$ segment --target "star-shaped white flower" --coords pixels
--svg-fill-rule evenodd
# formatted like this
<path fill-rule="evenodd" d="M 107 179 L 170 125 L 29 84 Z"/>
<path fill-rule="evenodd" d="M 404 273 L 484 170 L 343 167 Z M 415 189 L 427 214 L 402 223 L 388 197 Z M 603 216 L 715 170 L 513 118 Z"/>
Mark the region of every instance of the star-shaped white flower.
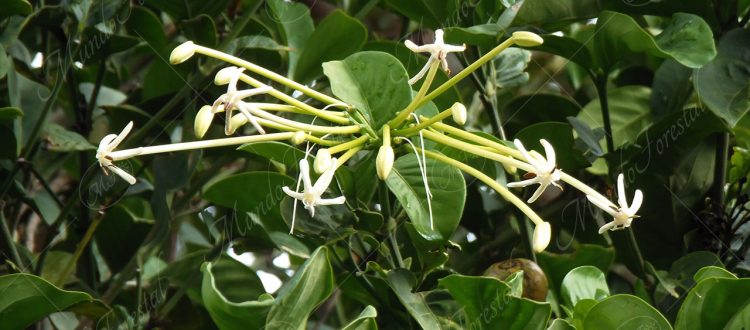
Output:
<path fill-rule="evenodd" d="M 245 68 L 233 67 L 227 67 L 218 72 L 215 79 L 215 83 L 220 85 L 227 83 L 227 92 L 219 96 L 213 104 L 212 109 L 214 113 L 218 112 L 219 105 L 223 104 L 226 113 L 225 134 L 230 135 L 232 131 L 230 124 L 232 111 L 236 109 L 246 116 L 248 120 L 261 134 L 265 134 L 265 131 L 248 109 L 251 105 L 241 100 L 249 97 L 268 92 L 274 89 L 269 86 L 264 86 L 257 88 L 241 90 L 237 90 L 237 84 Z"/>
<path fill-rule="evenodd" d="M 608 230 L 617 230 L 629 227 L 634 219 L 640 217 L 636 214 L 643 201 L 643 194 L 640 189 L 636 189 L 632 204 L 628 205 L 625 193 L 624 178 L 624 174 L 619 174 L 617 183 L 618 195 L 618 200 L 619 208 L 610 201 L 600 196 L 587 195 L 588 200 L 612 216 L 614 220 L 602 226 L 599 230 L 599 234 L 601 234 Z"/>
<path fill-rule="evenodd" d="M 429 68 L 434 61 L 440 61 L 443 70 L 449 74 L 450 74 L 447 59 L 447 54 L 451 52 L 463 52 L 466 48 L 464 44 L 460 46 L 445 44 L 444 39 L 444 34 L 443 30 L 439 29 L 434 32 L 435 40 L 433 44 L 427 44 L 420 46 L 418 46 L 409 40 L 405 40 L 405 46 L 415 53 L 430 53 L 430 56 L 425 66 L 414 77 L 409 80 L 409 84 L 412 85 L 426 74 Z"/>
<path fill-rule="evenodd" d="M 538 199 L 549 185 L 554 185 L 562 190 L 562 186 L 557 183 L 561 178 L 561 171 L 556 168 L 556 158 L 554 149 L 546 140 L 542 139 L 540 141 L 545 150 L 546 157 L 534 152 L 529 153 L 522 144 L 520 140 L 516 139 L 514 143 L 527 162 L 533 166 L 535 170 L 534 172 L 529 172 L 529 175 L 534 175 L 534 177 L 526 180 L 507 184 L 509 188 L 524 187 L 534 184 L 539 184 L 538 188 L 527 202 L 532 203 Z"/>
<path fill-rule="evenodd" d="M 135 177 L 114 165 L 112 157 L 109 154 L 114 151 L 129 133 L 133 126 L 133 122 L 131 121 L 125 127 L 120 134 L 109 134 L 102 139 L 97 150 L 96 157 L 101 167 L 106 175 L 109 175 L 108 169 L 125 180 L 130 184 L 135 184 L 136 180 Z"/>
<path fill-rule="evenodd" d="M 326 205 L 343 204 L 345 201 L 345 196 L 327 199 L 322 198 L 322 194 L 326 191 L 334 176 L 337 166 L 337 158 L 331 158 L 331 165 L 323 172 L 313 186 L 310 176 L 310 167 L 308 161 L 304 158 L 299 161 L 299 167 L 304 189 L 302 193 L 291 190 L 287 185 L 281 188 L 288 195 L 293 198 L 301 201 L 312 217 L 314 217 L 315 210 L 315 206 L 320 205 Z"/>

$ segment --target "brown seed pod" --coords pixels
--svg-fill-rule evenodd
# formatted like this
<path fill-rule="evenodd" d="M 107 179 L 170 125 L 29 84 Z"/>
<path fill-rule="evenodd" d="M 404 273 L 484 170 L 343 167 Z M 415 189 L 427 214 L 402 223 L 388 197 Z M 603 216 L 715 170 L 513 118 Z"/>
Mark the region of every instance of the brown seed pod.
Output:
<path fill-rule="evenodd" d="M 537 301 L 542 302 L 546 301 L 548 286 L 548 281 L 546 276 L 540 267 L 534 262 L 528 259 L 520 258 L 514 258 L 492 264 L 483 274 L 485 276 L 491 276 L 503 281 L 516 272 L 521 270 L 524 272 L 523 279 L 523 297 Z"/>

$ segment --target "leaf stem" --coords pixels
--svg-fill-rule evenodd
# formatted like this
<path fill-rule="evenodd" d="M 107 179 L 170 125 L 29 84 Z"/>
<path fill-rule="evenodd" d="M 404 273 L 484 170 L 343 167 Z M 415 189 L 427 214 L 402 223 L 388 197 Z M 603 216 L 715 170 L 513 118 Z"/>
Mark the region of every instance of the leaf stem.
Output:
<path fill-rule="evenodd" d="M 12 235 L 7 225 L 6 219 L 2 210 L 4 210 L 4 207 L 0 207 L 0 222 L 3 222 L 0 226 L 0 230 L 2 230 L 3 237 L 5 242 L 6 242 L 7 248 L 11 256 L 12 260 L 16 265 L 18 267 L 22 267 L 21 259 L 16 246 Z M 5 202 L 0 200 L 0 206 L 4 206 Z"/>
<path fill-rule="evenodd" d="M 103 216 L 98 216 L 93 219 L 83 237 L 76 248 L 74 252 L 73 256 L 67 264 L 64 269 L 60 274 L 55 284 L 60 287 L 64 286 L 66 279 L 70 276 L 78 261 L 92 237 L 103 218 Z"/>
<path fill-rule="evenodd" d="M 354 147 L 360 146 L 364 144 L 368 141 L 369 141 L 370 137 L 366 135 L 364 135 L 357 138 L 347 142 L 339 144 L 333 147 L 329 148 L 329 152 L 332 154 L 335 154 L 343 151 L 348 150 Z"/>

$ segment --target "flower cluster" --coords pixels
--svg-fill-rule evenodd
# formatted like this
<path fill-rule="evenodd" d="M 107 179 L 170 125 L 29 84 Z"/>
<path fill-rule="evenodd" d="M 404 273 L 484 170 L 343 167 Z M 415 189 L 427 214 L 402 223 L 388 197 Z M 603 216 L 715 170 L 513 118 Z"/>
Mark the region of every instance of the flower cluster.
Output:
<path fill-rule="evenodd" d="M 460 127 L 467 121 L 466 107 L 458 102 L 433 117 L 418 116 L 415 111 L 511 45 L 533 47 L 544 42 L 538 35 L 528 32 L 516 32 L 507 40 L 428 94 L 436 72 L 439 67 L 449 73 L 448 54 L 465 51 L 465 46 L 445 44 L 443 30 L 436 30 L 433 44 L 417 45 L 407 40 L 405 46 L 417 53 L 428 53 L 427 65 L 408 81 L 412 84 L 424 79 L 418 92 L 409 105 L 382 127 L 370 127 L 348 104 L 249 62 L 213 49 L 187 42 L 177 47 L 170 56 L 172 64 L 180 64 L 198 53 L 232 64 L 216 73 L 214 83 L 227 89 L 213 103 L 202 106 L 195 117 L 194 133 L 200 140 L 209 133 L 214 117 L 222 113 L 225 117 L 224 134 L 230 136 L 249 123 L 258 134 L 245 135 L 123 150 L 116 150 L 133 127 L 130 122 L 120 134 L 109 134 L 101 140 L 96 156 L 100 165 L 107 175 L 111 171 L 133 185 L 137 179 L 115 165 L 115 161 L 141 155 L 269 141 L 289 141 L 294 145 L 308 142 L 308 152 L 299 162 L 299 176 L 296 190 L 286 186 L 279 188 L 296 201 L 300 201 L 313 218 L 317 207 L 345 203 L 346 197 L 324 198 L 337 170 L 360 151 L 377 150 L 375 164 L 380 180 L 389 180 L 398 153 L 417 153 L 429 206 L 431 197 L 426 168 L 427 157 L 455 167 L 479 179 L 517 207 L 534 223 L 533 246 L 535 251 L 545 250 L 553 232 L 550 223 L 542 220 L 528 204 L 535 203 L 551 185 L 561 189 L 563 181 L 585 193 L 590 201 L 613 217 L 613 221 L 601 227 L 600 232 L 629 227 L 643 199 L 643 193 L 637 189 L 632 204 L 627 205 L 623 175 L 618 176 L 618 206 L 596 191 L 557 168 L 555 151 L 551 143 L 543 139 L 539 141 L 544 150 L 544 155 L 526 148 L 520 140 L 515 140 L 513 148 L 442 122 L 449 118 Z M 520 169 L 526 173 L 522 180 L 504 185 L 466 164 L 425 147 L 424 139 L 498 162 L 507 168 Z M 254 78 L 249 74 L 255 74 L 287 87 L 325 105 L 321 109 L 304 102 Z M 282 113 L 297 113 L 310 115 L 333 125 L 318 125 L 289 119 Z M 507 189 L 538 185 L 526 203 Z M 321 176 L 313 183 L 308 155 L 314 146 L 318 148 L 312 169 Z M 403 140 L 411 144 L 411 149 L 393 146 Z M 268 98 L 277 102 L 265 103 Z M 241 82 L 250 86 L 244 89 Z"/>

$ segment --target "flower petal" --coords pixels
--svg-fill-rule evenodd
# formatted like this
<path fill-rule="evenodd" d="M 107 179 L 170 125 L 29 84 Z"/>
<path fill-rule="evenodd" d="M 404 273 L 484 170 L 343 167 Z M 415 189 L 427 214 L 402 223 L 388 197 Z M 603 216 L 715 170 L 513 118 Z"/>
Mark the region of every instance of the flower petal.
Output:
<path fill-rule="evenodd" d="M 637 189 L 635 192 L 634 198 L 632 203 L 628 209 L 628 213 L 631 217 L 637 214 L 638 211 L 642 204 L 643 200 L 643 194 L 641 190 Z"/>
<path fill-rule="evenodd" d="M 108 151 L 113 151 L 122 142 L 132 129 L 133 125 L 133 121 L 130 121 L 116 138 L 110 143 L 108 147 Z"/>
<path fill-rule="evenodd" d="M 338 162 L 337 158 L 332 158 L 330 165 L 322 175 L 317 180 L 312 188 L 309 192 L 313 193 L 318 196 L 323 194 L 330 184 L 334 176 L 335 172 L 337 168 Z"/>
<path fill-rule="evenodd" d="M 340 197 L 325 199 L 319 199 L 316 203 L 316 205 L 335 205 L 344 204 L 346 200 L 345 196 L 340 196 Z"/>
<path fill-rule="evenodd" d="M 534 193 L 527 201 L 528 203 L 532 203 L 536 201 L 543 193 L 546 189 L 548 185 L 542 184 L 541 183 Z"/>
<path fill-rule="evenodd" d="M 304 195 L 303 193 L 297 192 L 292 190 L 288 187 L 287 186 L 283 186 L 282 189 L 284 193 L 293 198 L 296 199 L 300 200 L 303 199 Z"/>
<path fill-rule="evenodd" d="M 306 159 L 302 158 L 299 162 L 300 175 L 302 176 L 303 185 L 305 193 L 306 192 L 312 192 L 313 188 L 311 181 L 309 171 L 310 173 L 309 163 Z"/>
<path fill-rule="evenodd" d="M 616 225 L 614 221 L 607 223 L 601 227 L 600 228 L 598 232 L 600 234 L 602 234 L 608 230 L 611 230 Z"/>
<path fill-rule="evenodd" d="M 614 206 L 612 203 L 607 200 L 603 200 L 600 198 L 596 196 L 590 195 L 585 196 L 587 197 L 587 198 L 590 202 L 598 207 L 602 210 L 614 217 L 617 213 L 613 208 Z"/>
<path fill-rule="evenodd" d="M 556 166 L 556 158 L 555 151 L 551 144 L 547 141 L 544 139 L 540 139 L 540 143 L 541 143 L 545 151 L 545 155 L 546 161 L 549 171 L 552 171 Z"/>
<path fill-rule="evenodd" d="M 108 166 L 109 171 L 110 170 L 114 173 L 119 176 L 130 184 L 132 185 L 136 183 L 136 178 L 134 177 L 130 174 L 125 171 L 114 165 L 112 165 Z"/>
<path fill-rule="evenodd" d="M 621 209 L 626 209 L 628 208 L 626 195 L 625 194 L 624 176 L 622 173 L 618 175 L 617 183 L 618 195 L 618 203 Z"/>
<path fill-rule="evenodd" d="M 539 182 L 538 176 L 534 178 L 516 182 L 509 183 L 508 182 L 507 187 L 512 188 L 525 187 Z"/>

